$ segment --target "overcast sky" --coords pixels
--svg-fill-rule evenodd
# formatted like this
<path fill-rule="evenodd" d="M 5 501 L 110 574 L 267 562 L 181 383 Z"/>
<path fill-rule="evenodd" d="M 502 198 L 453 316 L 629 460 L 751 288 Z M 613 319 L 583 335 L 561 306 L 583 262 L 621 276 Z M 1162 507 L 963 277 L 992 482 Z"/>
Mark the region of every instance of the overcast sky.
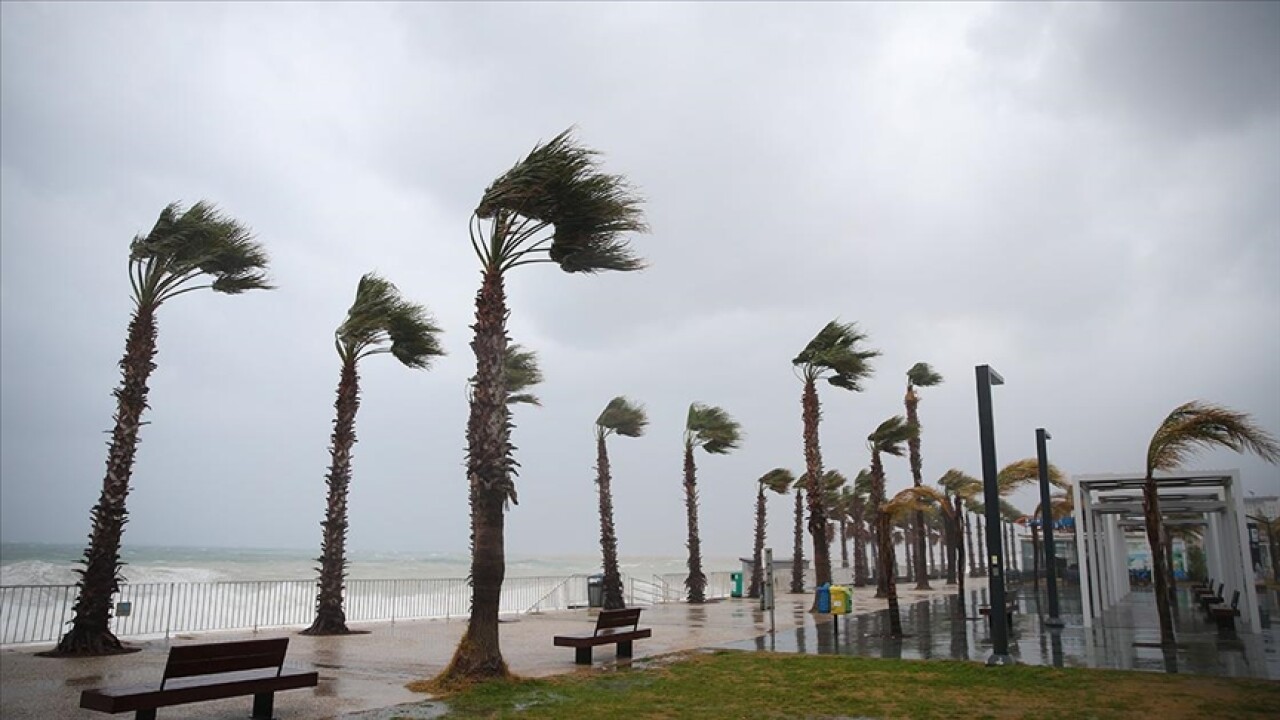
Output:
<path fill-rule="evenodd" d="M 682 555 L 685 535 L 681 466 L 683 420 L 690 401 L 721 405 L 742 422 L 747 438 L 736 454 L 697 457 L 704 550 L 714 556 L 749 553 L 755 480 L 774 466 L 802 469 L 800 393 L 790 360 L 829 319 L 856 321 L 882 353 L 862 394 L 821 386 L 825 464 L 852 476 L 869 462 L 864 438 L 880 421 L 901 412 L 907 368 L 929 361 L 947 381 L 922 393 L 924 473 L 930 483 L 952 466 L 980 474 L 973 366 L 989 362 L 1008 380 L 994 395 L 1000 464 L 1034 454 L 1034 428 L 1051 430 L 1051 459 L 1069 474 L 1142 471 L 1150 433 L 1176 404 L 1198 398 L 1249 412 L 1274 435 L 1280 426 L 1280 4 L 930 5 L 536 4 L 0 4 L 0 540 L 82 543 L 100 487 L 128 316 L 127 244 L 171 201 L 211 200 L 252 228 L 270 253 L 277 290 L 238 296 L 189 293 L 160 308 L 159 354 L 133 480 L 125 545 L 318 547 L 338 363 L 332 340 L 362 274 L 376 269 L 439 318 L 448 355 L 427 371 L 410 371 L 384 355 L 365 361 L 350 506 L 352 548 L 463 552 L 467 547 L 464 435 L 471 316 L 481 272 L 467 240 L 467 221 L 486 184 L 529 150 L 569 126 L 644 192 L 652 233 L 634 240 L 649 270 L 578 277 L 541 264 L 516 270 L 508 279 L 511 337 L 541 354 L 543 407 L 517 410 L 520 504 L 507 515 L 509 553 L 597 553 L 593 420 L 620 393 L 646 404 L 652 422 L 645 438 L 611 440 L 617 525 L 623 555 Z M 1249 490 L 1280 493 L 1280 468 L 1217 451 L 1195 457 L 1188 468 L 1240 468 Z M 789 497 L 771 499 L 771 545 L 789 548 Z M 906 460 L 888 459 L 891 491 L 911 482 Z M 1029 491 L 1014 501 L 1029 512 L 1036 502 Z"/>

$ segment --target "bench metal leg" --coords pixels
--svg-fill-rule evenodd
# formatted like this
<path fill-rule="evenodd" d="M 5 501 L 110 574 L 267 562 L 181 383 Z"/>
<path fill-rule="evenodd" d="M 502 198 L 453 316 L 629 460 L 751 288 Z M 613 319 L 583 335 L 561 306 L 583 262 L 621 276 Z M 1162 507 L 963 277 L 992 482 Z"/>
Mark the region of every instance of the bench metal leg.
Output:
<path fill-rule="evenodd" d="M 135 720 L 156 720 L 156 716 L 157 710 L 153 708 L 148 709 L 138 709 L 135 713 Z"/>
<path fill-rule="evenodd" d="M 581 665 L 592 665 L 592 647 L 580 647 L 575 649 L 575 663 Z"/>
<path fill-rule="evenodd" d="M 273 714 L 274 692 L 255 693 L 254 697 L 252 718 L 256 719 L 271 720 Z"/>
<path fill-rule="evenodd" d="M 621 641 L 617 643 L 617 657 L 622 658 L 631 658 L 633 650 L 632 641 Z"/>

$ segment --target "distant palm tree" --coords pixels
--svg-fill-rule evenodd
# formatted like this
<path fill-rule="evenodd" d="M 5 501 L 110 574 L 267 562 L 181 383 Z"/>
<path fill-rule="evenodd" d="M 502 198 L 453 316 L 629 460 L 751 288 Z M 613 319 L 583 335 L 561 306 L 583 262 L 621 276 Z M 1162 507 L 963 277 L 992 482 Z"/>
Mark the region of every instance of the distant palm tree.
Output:
<path fill-rule="evenodd" d="M 820 484 L 824 514 L 828 520 L 827 526 L 828 544 L 838 537 L 843 538 L 844 532 L 847 522 L 847 515 L 842 506 L 842 493 L 847 487 L 847 480 L 843 474 L 835 470 L 825 470 Z M 844 567 L 848 566 L 846 549 L 844 553 Z"/>
<path fill-rule="evenodd" d="M 686 500 L 688 531 L 688 574 L 686 581 L 689 602 L 697 604 L 705 602 L 705 591 L 706 579 L 703 573 L 697 510 L 698 498 L 696 483 L 696 467 L 694 461 L 694 448 L 699 447 L 711 454 L 725 454 L 739 446 L 741 439 L 740 425 L 723 409 L 694 402 L 689 409 L 684 436 L 684 484 Z"/>
<path fill-rule="evenodd" d="M 908 441 L 909 457 L 914 487 L 922 487 L 922 461 L 920 449 L 920 432 L 922 428 L 918 418 L 919 397 L 916 393 L 916 387 L 931 387 L 940 384 L 943 380 L 942 376 L 934 371 L 927 363 L 916 363 L 907 373 L 907 387 L 904 400 L 907 422 L 917 429 L 916 435 Z M 914 518 L 914 529 L 917 557 L 923 557 L 925 549 L 925 530 L 923 513 L 917 512 Z M 917 561 L 916 574 L 916 589 L 922 590 L 930 589 L 927 570 L 923 562 Z"/>
<path fill-rule="evenodd" d="M 785 494 L 795 481 L 793 474 L 788 469 L 776 468 L 761 476 L 757 481 L 757 488 L 752 576 L 749 584 L 748 598 L 759 598 L 764 583 L 763 560 L 763 553 L 766 535 L 766 490 L 779 494 Z"/>
<path fill-rule="evenodd" d="M 871 503 L 876 509 L 877 530 L 876 539 L 879 555 L 876 597 L 885 597 L 890 591 L 890 586 L 894 581 L 895 565 L 893 561 L 894 541 L 890 533 L 889 523 L 882 507 L 886 500 L 886 483 L 882 455 L 887 454 L 901 457 L 905 450 L 905 442 L 916 433 L 916 428 L 907 423 L 902 416 L 894 416 L 880 424 L 866 439 L 871 455 L 871 474 L 872 478 Z"/>
<path fill-rule="evenodd" d="M 1038 588 L 1041 571 L 1041 546 L 1040 535 L 1043 504 L 1037 504 L 1032 520 L 1029 524 L 1031 528 L 1034 561 L 1033 570 L 1034 585 Z M 1050 521 L 1055 523 L 1067 517 L 1071 516 L 1074 511 L 1074 494 L 1070 491 L 1050 496 Z M 1055 568 L 1046 568 L 1047 573 L 1055 573 Z"/>
<path fill-rule="evenodd" d="M 815 384 L 820 378 L 839 388 L 856 392 L 861 391 L 861 381 L 873 374 L 869 362 L 881 352 L 858 347 L 868 339 L 853 323 L 843 323 L 833 320 L 826 325 L 792 361 L 803 382 L 802 407 L 805 476 L 808 480 L 808 527 L 814 546 L 815 583 L 820 586 L 831 582 L 831 566 L 827 533 L 827 522 L 821 489 L 818 484 L 822 480 L 823 468 L 819 439 L 820 405 Z"/>
<path fill-rule="evenodd" d="M 807 481 L 803 474 L 793 485 L 795 498 L 794 503 L 794 518 L 793 551 L 791 573 L 790 592 L 795 594 L 804 593 L 804 548 L 803 544 L 804 526 L 804 491 Z"/>
<path fill-rule="evenodd" d="M 891 537 L 892 524 L 909 519 L 910 514 L 923 507 L 918 497 L 919 491 L 937 492 L 930 488 L 913 488 L 902 491 L 879 505 L 876 518 L 877 529 L 881 538 Z M 896 587 L 896 573 L 894 557 L 894 541 L 882 542 L 879 557 L 879 574 L 887 579 L 885 593 L 888 603 L 891 636 L 899 637 L 903 635 L 899 605 Z"/>
<path fill-rule="evenodd" d="M 936 509 L 943 521 L 945 532 L 950 534 L 955 544 L 954 553 L 959 562 L 963 544 L 960 526 L 964 521 L 963 502 L 974 497 L 981 492 L 981 482 L 956 469 L 951 469 L 938 481 L 946 492 L 941 492 L 929 486 L 913 487 L 898 495 L 905 497 L 910 494 L 916 507 L 922 508 L 929 507 Z M 959 616 L 965 616 L 965 574 L 962 569 L 957 575 L 957 589 L 959 601 L 957 608 Z"/>
<path fill-rule="evenodd" d="M 622 396 L 612 399 L 596 421 L 597 469 L 597 485 L 599 504 L 603 574 L 603 609 L 621 609 L 625 607 L 620 570 L 618 566 L 617 541 L 614 523 L 611 490 L 611 473 L 605 438 L 613 434 L 627 437 L 639 437 L 643 434 L 648 422 L 644 408 Z"/>
<path fill-rule="evenodd" d="M 854 544 L 854 585 L 858 587 L 865 586 L 869 578 L 866 557 L 866 546 L 869 535 L 867 527 L 868 515 L 868 503 L 872 485 L 872 478 L 869 470 L 861 469 L 853 482 L 850 503 L 850 519 Z"/>
<path fill-rule="evenodd" d="M 1006 562 L 1006 568 L 1015 571 L 1019 571 L 1018 562 L 1019 548 L 1017 547 L 1016 532 L 1016 525 L 1025 518 L 1025 514 L 1015 506 L 1005 499 L 1000 500 L 1000 515 L 1004 524 L 1003 531 L 1003 538 L 1006 550 L 1005 554 Z"/>
<path fill-rule="evenodd" d="M 246 227 L 218 212 L 212 204 L 201 201 L 184 210 L 177 202 L 164 207 L 149 234 L 136 236 L 130 244 L 129 269 L 134 306 L 121 362 L 122 383 L 114 392 L 117 404 L 101 496 L 91 512 L 91 530 L 78 585 L 79 593 L 73 608 L 72 626 L 49 656 L 89 656 L 129 652 L 109 629 L 112 598 L 121 580 L 119 551 L 127 515 L 126 503 L 143 414 L 148 405 L 149 382 L 157 350 L 157 311 L 163 303 L 182 294 L 207 289 L 231 295 L 257 289 L 271 289 L 266 277 L 267 255 Z"/>
<path fill-rule="evenodd" d="M 837 518 L 838 531 L 837 535 L 840 539 L 841 547 L 841 569 L 850 569 L 850 559 L 848 541 L 852 536 L 850 521 L 853 498 L 853 488 L 843 483 L 831 502 L 830 516 Z"/>
<path fill-rule="evenodd" d="M 504 544 L 505 511 L 510 503 L 517 503 L 505 374 L 507 305 L 504 279 L 508 271 L 531 264 L 556 263 L 564 272 L 589 274 L 605 271 L 634 271 L 644 267 L 624 235 L 646 230 L 640 201 L 623 177 L 600 172 L 597 152 L 580 146 L 567 131 L 536 147 L 522 160 L 490 184 L 473 213 L 470 225 L 471 245 L 483 267 L 482 283 L 477 295 L 472 349 L 477 360 L 467 428 L 467 473 L 471 511 L 472 562 L 471 566 L 472 602 L 467 628 L 451 661 L 438 680 L 444 685 L 509 675 L 499 644 L 498 617 L 502 583 L 505 575 Z"/>
<path fill-rule="evenodd" d="M 1159 508 L 1158 483 L 1155 473 L 1175 471 L 1192 454 L 1203 448 L 1224 447 L 1239 453 L 1250 451 L 1269 463 L 1280 463 L 1280 442 L 1255 423 L 1249 415 L 1221 406 L 1193 401 L 1177 406 L 1163 421 L 1153 435 L 1148 447 L 1143 494 L 1146 531 L 1152 559 L 1152 568 L 1162 645 L 1171 646 L 1176 642 L 1172 622 L 1169 593 L 1169 564 L 1164 552 L 1162 515 Z"/>
<path fill-rule="evenodd" d="M 426 370 L 432 358 L 445 354 L 437 339 L 441 331 L 424 307 L 403 299 L 394 284 L 370 272 L 359 281 L 355 300 L 344 321 L 335 332 L 335 347 L 341 362 L 340 377 L 335 404 L 336 416 L 331 441 L 331 461 L 326 479 L 328 490 L 325 519 L 322 523 L 322 539 L 315 620 L 303 635 L 336 635 L 348 633 L 343 598 L 346 570 L 345 542 L 348 527 L 347 508 L 348 489 L 352 474 L 351 465 L 352 450 L 356 441 L 355 420 L 359 405 L 359 377 L 357 363 L 369 355 L 390 354 L 407 367 Z"/>
<path fill-rule="evenodd" d="M 996 483 L 999 495 L 1005 499 L 1021 488 L 1038 483 L 1039 475 L 1039 462 L 1037 458 L 1031 457 L 1011 462 L 999 470 Z M 1011 527 L 1002 528 L 1003 544 L 1007 546 L 1007 550 L 1004 554 L 1006 566 L 1017 570 L 1017 550 Z M 1062 490 L 1067 490 L 1070 486 L 1063 473 L 1051 463 L 1048 469 L 1048 478 L 1050 485 Z M 1013 523 L 1024 515 L 1011 506 L 1005 507 L 1002 503 L 1001 514 L 1005 523 Z"/>
<path fill-rule="evenodd" d="M 982 482 L 955 468 L 948 470 L 937 482 L 944 490 L 943 503 L 952 511 L 944 517 L 952 523 L 948 531 L 949 538 L 948 542 L 950 562 L 948 574 L 948 585 L 958 580 L 963 593 L 963 579 L 966 572 L 964 565 L 964 549 L 967 545 L 971 572 L 974 568 L 973 551 L 971 539 L 969 523 L 965 508 L 966 504 L 982 494 Z"/>

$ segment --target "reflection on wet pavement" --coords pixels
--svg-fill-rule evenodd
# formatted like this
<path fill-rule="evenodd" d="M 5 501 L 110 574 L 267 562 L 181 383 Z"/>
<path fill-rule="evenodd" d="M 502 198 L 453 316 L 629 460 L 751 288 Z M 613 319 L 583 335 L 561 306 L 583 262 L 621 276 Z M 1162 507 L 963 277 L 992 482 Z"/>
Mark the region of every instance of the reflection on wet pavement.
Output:
<path fill-rule="evenodd" d="M 1277 592 L 1260 593 L 1264 619 L 1262 632 L 1251 633 L 1223 630 L 1207 623 L 1182 590 L 1175 612 L 1178 648 L 1160 649 L 1154 595 L 1138 591 L 1096 621 L 1092 628 L 1084 628 L 1079 597 L 1065 592 L 1061 599 L 1061 615 L 1065 628 L 1047 628 L 1041 625 L 1041 610 L 1048 607 L 1044 595 L 1024 586 L 1019 594 L 1018 607 L 1010 632 L 1010 654 L 1020 663 L 1066 667 L 1093 667 L 1226 676 L 1280 679 L 1280 639 L 1270 621 L 1277 611 Z M 990 631 L 985 618 L 976 615 L 976 608 L 986 603 L 986 588 L 971 591 L 964 606 L 954 594 L 902 605 L 903 638 L 890 635 L 888 610 L 838 618 L 820 615 L 794 629 L 719 646 L 724 648 L 907 659 L 946 659 L 984 661 L 991 652 Z"/>

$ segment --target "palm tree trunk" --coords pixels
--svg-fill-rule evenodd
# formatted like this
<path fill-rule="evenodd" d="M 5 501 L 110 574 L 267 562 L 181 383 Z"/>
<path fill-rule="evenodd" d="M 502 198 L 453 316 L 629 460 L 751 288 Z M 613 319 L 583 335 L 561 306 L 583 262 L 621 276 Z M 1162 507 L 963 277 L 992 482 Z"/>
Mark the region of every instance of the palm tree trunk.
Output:
<path fill-rule="evenodd" d="M 821 488 L 823 470 L 818 431 L 820 416 L 819 401 L 813 379 L 807 378 L 804 387 L 802 407 L 808 499 L 808 528 L 814 544 L 813 558 L 815 570 L 815 585 L 820 586 L 831 582 L 831 565 L 826 533 L 827 521 Z"/>
<path fill-rule="evenodd" d="M 890 583 L 896 579 L 896 569 L 893 557 L 894 543 L 890 522 L 881 510 L 885 501 L 884 472 L 879 452 L 873 449 L 871 468 L 872 479 L 870 496 L 876 519 L 874 523 L 877 535 L 875 539 L 878 553 L 877 558 L 877 585 L 876 598 L 888 597 Z"/>
<path fill-rule="evenodd" d="M 700 549 L 700 539 L 698 530 L 696 474 L 692 444 L 687 443 L 685 448 L 684 463 L 684 484 L 686 501 L 688 532 L 687 546 L 689 551 L 688 564 L 688 574 L 686 580 L 687 596 L 688 602 L 698 604 L 705 602 L 705 591 L 706 579 L 702 569 L 702 561 Z"/>
<path fill-rule="evenodd" d="M 1165 573 L 1166 567 L 1163 555 L 1164 546 L 1161 541 L 1162 527 L 1162 517 L 1160 513 L 1157 487 L 1154 479 L 1149 475 L 1145 480 L 1143 488 L 1144 510 L 1146 530 L 1152 561 L 1152 576 L 1154 584 L 1161 636 L 1161 644 L 1165 646 L 1173 646 L 1176 642 L 1172 622 L 1172 614 L 1169 599 L 1168 586 Z"/>
<path fill-rule="evenodd" d="M 335 635 L 348 634 L 343 602 L 346 563 L 345 556 L 345 543 L 348 527 L 348 492 L 351 475 L 351 453 L 356 440 L 354 428 L 359 405 L 359 380 L 355 356 L 343 361 L 335 404 L 336 417 L 331 438 L 331 462 L 326 482 L 328 490 L 326 517 L 322 524 L 322 539 L 316 616 L 311 626 L 301 633 L 305 635 Z"/>
<path fill-rule="evenodd" d="M 139 304 L 129 324 L 125 352 L 119 364 L 122 371 L 122 383 L 114 392 L 117 403 L 102 492 L 91 514 L 90 542 L 84 554 L 85 569 L 80 571 L 79 594 L 73 608 L 72 627 L 49 654 L 55 656 L 89 656 L 129 652 L 110 630 L 111 600 L 118 589 L 120 566 L 119 551 L 127 515 L 126 503 L 143 411 L 147 408 L 148 379 L 155 366 L 157 331 L 154 304 Z"/>
<path fill-rule="evenodd" d="M 763 553 L 766 529 L 766 501 L 763 483 L 758 483 L 753 554 L 753 567 L 748 594 L 749 598 L 760 598 L 764 581 L 763 562 Z"/>
<path fill-rule="evenodd" d="M 603 567 L 603 609 L 625 609 L 621 577 L 618 565 L 617 541 L 614 523 L 611 493 L 611 473 L 604 432 L 597 432 L 597 483 L 601 529 L 600 533 Z"/>
<path fill-rule="evenodd" d="M 860 498 L 855 503 L 854 516 L 853 520 L 855 529 L 854 536 L 854 585 L 861 588 L 867 584 L 866 541 L 863 503 Z"/>
<path fill-rule="evenodd" d="M 976 530 L 978 541 L 978 556 L 982 561 L 982 565 L 975 567 L 974 573 L 975 577 L 981 577 L 985 572 L 984 568 L 987 566 L 987 554 L 985 546 L 985 535 L 983 527 L 983 518 L 981 514 L 976 514 L 975 519 L 977 525 Z"/>
<path fill-rule="evenodd" d="M 467 429 L 469 498 L 471 506 L 472 553 L 471 576 L 472 600 L 468 625 L 450 663 L 440 677 L 445 682 L 507 677 L 509 672 L 500 650 L 498 617 L 501 589 L 505 574 L 504 515 L 507 502 L 514 499 L 509 419 L 506 402 L 504 361 L 508 340 L 505 327 L 507 311 L 503 278 L 499 268 L 485 269 L 481 288 L 478 292 L 474 336 L 471 345 L 477 364 Z"/>
<path fill-rule="evenodd" d="M 880 542 L 880 575 L 887 578 L 885 596 L 888 601 L 891 635 L 898 637 L 903 634 L 898 599 L 896 591 L 896 575 L 893 542 Z M 876 524 L 882 538 L 891 536 L 891 527 L 888 515 L 881 510 L 878 515 Z"/>
<path fill-rule="evenodd" d="M 841 549 L 841 569 L 847 569 L 850 567 L 848 541 L 847 533 L 848 527 L 846 518 L 842 517 L 839 522 L 839 529 Z"/>
<path fill-rule="evenodd" d="M 790 593 L 804 593 L 804 574 L 803 521 L 804 491 L 798 484 L 795 489 L 795 506 L 794 537 Z"/>
<path fill-rule="evenodd" d="M 964 514 L 967 532 L 968 528 L 968 521 L 963 509 L 961 498 L 955 497 L 954 504 L 956 515 L 956 565 L 963 564 L 963 549 L 967 546 L 970 563 L 974 562 L 972 546 L 966 540 L 959 530 L 959 518 Z M 958 595 L 959 601 L 957 607 L 958 617 L 964 618 L 967 614 L 965 609 L 966 599 L 965 576 L 964 568 L 960 567 L 956 574 Z"/>
<path fill-rule="evenodd" d="M 965 546 L 967 550 L 968 572 L 971 576 L 976 576 L 977 572 L 977 567 L 973 541 L 972 526 L 969 513 L 965 510 L 963 513 L 965 529 Z M 957 499 L 957 504 L 959 507 L 959 499 Z M 958 573 L 963 575 L 964 573 Z"/>
<path fill-rule="evenodd" d="M 1173 538 L 1167 527 L 1165 526 L 1163 534 L 1166 561 L 1168 565 L 1169 595 L 1172 601 L 1176 593 L 1177 583 L 1176 572 L 1174 567 Z"/>
<path fill-rule="evenodd" d="M 928 552 L 928 561 L 926 577 L 936 572 L 935 548 L 936 542 L 933 541 L 933 538 L 927 538 Z"/>
<path fill-rule="evenodd" d="M 917 428 L 917 432 L 908 438 L 909 462 L 915 487 L 922 487 L 922 460 L 921 456 L 918 414 L 918 399 L 913 388 L 909 383 L 905 400 L 907 425 Z M 925 547 L 927 542 L 925 521 L 923 512 L 918 510 L 914 515 L 914 529 L 916 565 L 915 577 L 917 590 L 931 590 L 926 566 L 919 560 L 925 556 Z"/>

